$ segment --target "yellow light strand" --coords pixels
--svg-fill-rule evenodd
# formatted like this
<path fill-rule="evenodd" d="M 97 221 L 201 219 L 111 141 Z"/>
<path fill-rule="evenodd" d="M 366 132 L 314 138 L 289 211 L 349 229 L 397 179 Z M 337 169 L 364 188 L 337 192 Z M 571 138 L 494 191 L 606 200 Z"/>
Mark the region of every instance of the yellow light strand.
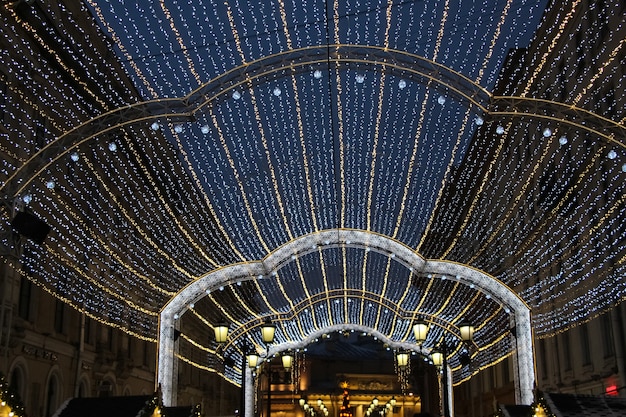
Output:
<path fill-rule="evenodd" d="M 302 287 L 305 294 L 305 299 L 309 300 L 309 304 L 311 305 L 311 316 L 313 323 L 313 328 L 319 329 L 319 327 L 313 306 L 311 302 L 311 296 L 309 292 L 308 287 L 306 283 L 300 262 L 296 262 L 296 266 L 298 271 L 298 276 L 299 276 Z M 319 255 L 321 259 L 322 257 L 321 252 Z M 321 251 L 320 247 L 317 251 Z"/>
<path fill-rule="evenodd" d="M 456 322 L 464 317 L 467 311 L 476 303 L 479 298 L 481 298 L 485 295 L 478 292 L 476 292 L 476 293 L 470 302 L 450 321 L 455 322 Z"/>
<path fill-rule="evenodd" d="M 215 267 L 220 265 L 208 255 L 190 234 L 186 227 L 182 225 L 178 219 L 178 217 L 172 210 L 171 206 L 166 201 L 156 184 L 149 170 L 145 166 L 144 164 L 140 163 L 139 165 L 144 174 L 144 176 L 150 184 L 157 198 L 161 201 L 161 205 L 169 215 L 170 219 L 177 227 L 186 239 L 188 244 L 195 248 L 197 252 L 201 254 L 201 256 Z M 141 159 L 131 140 L 128 140 L 127 143 L 136 160 L 141 162 Z"/>
<path fill-rule="evenodd" d="M 21 24 L 26 31 L 30 33 L 33 38 L 37 40 L 41 47 L 47 51 L 53 57 L 57 64 L 70 74 L 75 84 L 80 86 L 87 94 L 103 108 L 107 110 L 109 106 L 106 102 L 101 99 L 99 95 L 95 94 L 81 78 L 81 77 L 77 75 L 74 69 L 66 65 L 61 57 L 57 54 L 56 50 L 49 46 L 31 25 L 27 22 L 19 18 L 12 7 L 6 7 L 6 8 L 15 20 L 17 22 Z"/>
<path fill-rule="evenodd" d="M 371 159 L 369 177 L 369 182 L 366 207 L 367 207 L 366 222 L 366 230 L 368 231 L 372 230 L 371 225 L 372 201 L 376 168 L 378 143 L 379 139 L 381 121 L 384 108 L 384 94 L 386 78 L 386 67 L 383 62 L 381 67 L 379 92 L 378 96 L 377 111 L 374 126 L 373 142 L 371 152 Z M 389 47 L 389 34 L 391 23 L 391 13 L 393 1 L 388 1 L 386 9 L 386 21 L 383 45 L 385 49 Z"/>
<path fill-rule="evenodd" d="M 286 292 L 283 285 L 281 281 L 281 277 L 282 276 L 278 275 L 276 277 L 276 281 L 280 291 L 285 299 L 289 303 L 290 307 L 290 311 L 293 311 L 294 307 L 294 305 L 291 299 Z M 297 324 L 299 332 L 303 339 L 305 338 L 306 333 L 305 333 L 300 320 L 297 320 Z M 296 262 L 299 262 L 299 259 L 296 259 Z"/>
<path fill-rule="evenodd" d="M 448 305 L 453 298 L 460 284 L 458 281 L 455 281 L 453 288 L 448 295 L 445 301 L 436 312 L 435 312 L 431 315 L 437 317 L 448 307 Z"/>
<path fill-rule="evenodd" d="M 116 261 L 125 268 L 147 284 L 154 290 L 168 296 L 174 296 L 176 292 L 167 290 L 154 283 L 150 278 L 136 270 L 136 269 L 124 261 L 116 251 L 111 249 L 107 241 L 103 239 L 101 234 L 94 232 L 86 223 L 83 216 L 73 210 L 72 205 L 67 203 L 53 188 L 50 192 L 53 197 L 57 197 L 56 201 L 64 208 L 64 212 L 72 216 L 72 219 L 81 225 L 85 231 L 87 231 L 94 240 L 97 240 L 103 250 Z"/>
<path fill-rule="evenodd" d="M 169 23 L 170 28 L 174 34 L 181 51 L 187 62 L 189 69 L 196 81 L 199 86 L 202 82 L 198 73 L 196 70 L 187 48 L 184 41 L 180 35 L 180 32 L 177 28 L 173 20 L 170 12 L 165 5 L 164 1 L 160 0 L 159 3 Z"/>
<path fill-rule="evenodd" d="M 365 250 L 364 257 L 361 277 L 361 281 L 362 295 L 364 296 L 367 292 L 366 286 L 367 278 L 367 267 L 369 251 Z M 362 327 L 364 324 L 364 320 L 363 316 L 365 309 L 365 304 L 364 306 L 365 301 L 362 296 L 360 305 L 361 305 L 360 309 L 359 318 L 359 323 Z"/>
<path fill-rule="evenodd" d="M 98 172 L 90 161 L 85 158 L 83 160 L 106 191 L 111 201 L 116 205 L 120 212 L 126 219 L 141 235 L 145 241 L 149 244 L 161 255 L 169 261 L 174 268 L 189 279 L 195 280 L 201 277 L 195 276 L 191 274 L 183 268 L 167 253 L 155 242 L 147 234 L 134 219 L 121 204 L 117 196 L 110 189 L 107 182 L 102 178 L 100 176 Z"/>
<path fill-rule="evenodd" d="M 626 42 L 626 38 L 622 38 L 617 45 L 609 54 L 609 59 L 604 62 L 598 69 L 596 69 L 587 86 L 584 87 L 575 98 L 572 104 L 577 105 L 580 100 L 584 97 L 603 73 L 607 66 L 614 62 L 619 55 L 620 51 Z M 623 54 L 621 57 L 623 58 Z"/>
<path fill-rule="evenodd" d="M 156 339 L 134 332 L 127 328 L 116 323 L 104 320 L 99 316 L 97 316 L 74 302 L 74 301 L 62 296 L 56 292 L 54 292 L 33 277 L 29 275 L 19 266 L 10 261 L 7 257 L 3 257 L 3 262 L 19 274 L 52 296 L 56 298 L 73 308 L 77 311 L 100 323 L 120 330 L 140 340 L 156 343 Z"/>
<path fill-rule="evenodd" d="M 420 300 L 416 307 L 412 312 L 411 322 L 414 322 L 417 316 L 420 312 L 423 305 L 427 297 L 430 293 L 431 288 L 434 283 L 435 279 L 434 278 L 430 278 L 426 289 L 420 298 Z M 410 327 L 409 325 L 405 334 L 402 339 L 402 341 L 407 341 L 412 331 L 411 325 Z"/>
<path fill-rule="evenodd" d="M 269 254 L 270 250 L 263 238 L 261 232 L 252 212 L 252 210 L 243 186 L 243 182 L 240 177 L 237 169 L 236 169 L 234 160 L 231 154 L 223 134 L 213 110 L 209 107 L 209 114 L 214 126 L 217 131 L 219 140 L 225 153 L 226 157 L 231 168 L 241 195 L 249 219 L 261 244 L 266 252 Z"/>
<path fill-rule="evenodd" d="M 547 225 L 551 223 L 553 218 L 558 214 L 561 209 L 571 197 L 574 192 L 578 190 L 581 185 L 583 180 L 593 168 L 600 157 L 601 152 L 597 152 L 594 156 L 591 161 L 579 175 L 573 186 L 569 187 L 560 200 L 545 218 L 538 226 L 525 242 L 522 242 L 515 254 L 515 258 L 519 258 L 522 253 L 527 249 L 529 245 L 533 243 L 535 239 Z"/>
<path fill-rule="evenodd" d="M 391 262 L 391 257 L 388 257 L 386 264 L 385 271 L 382 278 L 383 283 L 383 287 L 379 296 L 381 305 L 384 298 L 385 298 L 387 286 L 389 278 L 389 273 Z M 377 310 L 377 314 L 374 327 L 378 329 L 379 327 L 380 318 L 381 312 L 380 306 Z"/>
<path fill-rule="evenodd" d="M 415 162 L 422 132 L 423 125 L 426 115 L 426 109 L 430 96 L 430 87 L 433 80 L 429 78 L 425 90 L 425 94 L 418 118 L 417 128 L 414 136 L 413 145 L 406 175 L 407 179 L 404 182 L 402 197 L 400 207 L 392 237 L 395 239 L 400 229 L 402 220 L 406 206 L 406 201 L 412 181 Z M 440 47 L 445 31 L 445 25 L 447 21 L 449 8 L 449 0 L 446 0 L 444 7 L 435 45 L 432 61 L 435 62 L 437 59 Z M 423 233 L 420 241 L 415 249 L 418 252 L 427 233 Z"/>
<path fill-rule="evenodd" d="M 320 261 L 321 270 L 324 293 L 326 296 L 326 305 L 329 323 L 329 325 L 333 326 L 333 318 L 332 307 L 330 302 L 328 282 L 325 265 L 324 258 L 322 255 L 322 251 L 318 250 L 319 257 Z M 345 252 L 345 247 L 343 249 Z"/>
<path fill-rule="evenodd" d="M 344 156 L 345 152 L 344 135 L 343 112 L 341 102 L 342 90 L 341 79 L 339 75 L 339 71 L 336 71 L 336 79 L 337 95 L 336 99 L 337 113 L 337 141 L 339 145 L 339 167 L 340 181 L 339 185 L 340 189 L 341 208 L 340 212 L 339 227 L 344 229 L 345 225 L 346 201 L 345 180 L 345 165 Z M 333 5 L 333 14 L 334 34 L 335 44 L 340 45 L 339 30 L 339 19 L 338 0 L 334 0 Z M 334 132 L 331 132 L 331 137 L 334 137 Z"/>
<path fill-rule="evenodd" d="M 263 147 L 276 199 L 284 227 L 289 239 L 293 240 L 293 235 L 286 215 L 284 206 L 277 181 L 274 167 L 272 162 L 267 139 L 263 125 L 262 120 L 255 95 L 253 85 L 251 80 L 248 78 L 246 79 L 250 96 L 250 100 L 253 107 L 253 111 Z M 229 24 L 235 40 L 236 47 L 244 64 L 246 61 L 240 42 L 240 38 L 238 34 L 230 5 L 225 2 Z M 269 248 L 265 250 L 269 253 Z"/>
<path fill-rule="evenodd" d="M 73 263 L 68 262 L 68 260 L 55 251 L 51 246 L 46 243 L 43 243 L 47 253 L 57 258 L 58 262 L 75 271 L 91 284 L 100 290 L 106 293 L 118 301 L 125 304 L 134 309 L 148 315 L 157 317 L 159 313 L 145 308 L 134 303 L 128 298 L 126 294 L 120 294 L 112 290 L 108 287 L 100 283 L 96 280 L 78 270 Z"/>
<path fill-rule="evenodd" d="M 217 355 L 217 352 L 214 350 L 202 345 L 194 340 L 188 337 L 185 333 L 181 333 L 180 336 L 182 338 L 192 345 L 201 350 L 205 352 Z"/>

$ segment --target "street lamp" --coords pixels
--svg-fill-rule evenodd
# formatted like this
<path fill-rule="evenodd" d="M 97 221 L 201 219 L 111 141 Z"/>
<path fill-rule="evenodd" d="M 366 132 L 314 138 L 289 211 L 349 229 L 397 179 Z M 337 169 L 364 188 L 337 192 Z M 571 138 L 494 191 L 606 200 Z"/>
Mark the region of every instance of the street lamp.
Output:
<path fill-rule="evenodd" d="M 267 345 L 273 343 L 274 337 L 275 335 L 276 325 L 272 323 L 267 319 L 261 328 L 261 333 L 263 342 Z"/>
<path fill-rule="evenodd" d="M 283 354 L 281 358 L 284 369 L 288 371 L 292 368 L 293 365 L 294 357 L 291 353 L 288 352 Z"/>
<path fill-rule="evenodd" d="M 444 339 L 440 345 L 441 350 L 435 348 L 431 353 L 431 357 L 435 365 L 442 368 L 443 374 L 443 378 L 442 382 L 443 388 L 443 417 L 449 417 L 450 413 L 448 399 L 448 375 L 447 362 L 448 346 Z M 459 330 L 462 342 L 467 345 L 473 340 L 474 331 L 474 327 L 466 321 L 462 321 L 459 325 Z"/>
<path fill-rule="evenodd" d="M 263 342 L 266 344 L 266 356 L 267 378 L 267 410 L 266 417 L 270 417 L 271 411 L 271 368 L 269 352 L 269 346 L 274 340 L 276 325 L 271 322 L 268 318 L 261 328 L 261 334 Z"/>
<path fill-rule="evenodd" d="M 219 322 L 214 328 L 215 339 L 217 343 L 225 343 L 227 339 L 228 331 L 228 325 L 223 322 Z"/>
<path fill-rule="evenodd" d="M 408 366 L 409 354 L 405 352 L 400 352 L 396 355 L 398 366 L 399 368 L 403 369 L 407 367 Z"/>
<path fill-rule="evenodd" d="M 413 328 L 413 332 L 418 345 L 420 345 L 426 340 L 429 328 L 428 322 L 427 324 L 423 319 L 419 319 L 414 323 Z"/>
<path fill-rule="evenodd" d="M 470 343 L 473 339 L 474 332 L 474 328 L 468 321 L 464 321 L 460 323 L 459 328 L 461 336 L 461 339 L 466 343 Z"/>
<path fill-rule="evenodd" d="M 444 354 L 441 350 L 437 349 L 433 349 L 431 352 L 431 358 L 435 366 L 439 367 L 443 366 Z"/>
<path fill-rule="evenodd" d="M 247 359 L 249 368 L 253 369 L 257 367 L 259 359 L 259 357 L 256 353 L 252 352 L 247 355 Z"/>

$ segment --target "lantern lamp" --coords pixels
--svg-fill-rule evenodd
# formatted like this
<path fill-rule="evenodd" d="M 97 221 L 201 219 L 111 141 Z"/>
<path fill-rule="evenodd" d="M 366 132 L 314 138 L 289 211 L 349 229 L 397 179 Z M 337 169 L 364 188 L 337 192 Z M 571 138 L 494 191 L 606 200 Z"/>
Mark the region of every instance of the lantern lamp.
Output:
<path fill-rule="evenodd" d="M 417 343 L 420 344 L 424 342 L 426 340 L 429 328 L 429 325 L 423 320 L 419 320 L 414 323 L 413 328 L 413 332 Z"/>
<path fill-rule="evenodd" d="M 228 331 L 228 325 L 224 323 L 219 323 L 214 327 L 215 339 L 217 343 L 225 343 L 227 339 Z"/>
<path fill-rule="evenodd" d="M 273 343 L 274 338 L 275 334 L 276 326 L 268 320 L 262 325 L 261 330 L 262 339 L 265 344 L 269 344 Z"/>
<path fill-rule="evenodd" d="M 461 336 L 461 339 L 465 342 L 470 342 L 473 340 L 474 330 L 475 330 L 473 326 L 466 321 L 464 321 L 460 323 L 459 328 Z"/>

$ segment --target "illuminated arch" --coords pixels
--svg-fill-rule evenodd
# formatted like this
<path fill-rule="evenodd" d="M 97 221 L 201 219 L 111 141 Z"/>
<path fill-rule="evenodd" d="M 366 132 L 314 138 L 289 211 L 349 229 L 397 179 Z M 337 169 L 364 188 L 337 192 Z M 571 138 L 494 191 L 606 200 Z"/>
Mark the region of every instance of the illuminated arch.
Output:
<path fill-rule="evenodd" d="M 625 148 L 626 126 L 579 107 L 547 100 L 512 96 L 494 96 L 480 85 L 459 72 L 421 56 L 402 51 L 374 46 L 338 44 L 306 47 L 277 53 L 238 66 L 216 77 L 184 97 L 158 99 L 136 103 L 104 113 L 85 122 L 64 134 L 44 147 L 16 170 L 0 187 L 0 194 L 10 201 L 17 196 L 37 177 L 51 165 L 83 144 L 95 139 L 100 135 L 137 123 L 149 124 L 159 119 L 167 119 L 173 121 L 192 121 L 196 115 L 207 107 L 213 105 L 243 85 L 264 83 L 296 72 L 309 71 L 312 66 L 321 65 L 347 66 L 354 65 L 366 66 L 381 71 L 400 74 L 407 79 L 427 80 L 444 89 L 461 100 L 475 106 L 478 112 L 489 117 L 514 119 L 527 117 L 553 121 L 586 131 L 612 144 Z"/>
<path fill-rule="evenodd" d="M 330 229 L 302 236 L 278 248 L 260 261 L 230 265 L 212 272 L 186 286 L 174 297 L 168 303 L 161 311 L 159 325 L 158 380 L 162 390 L 164 401 L 168 404 L 175 402 L 175 378 L 177 374 L 173 336 L 177 318 L 187 310 L 188 306 L 207 294 L 207 290 L 211 291 L 222 286 L 269 275 L 285 264 L 293 261 L 292 254 L 302 255 L 317 250 L 320 246 L 335 245 L 362 247 L 391 256 L 397 261 L 414 270 L 419 270 L 425 273 L 443 274 L 465 285 L 477 287 L 485 294 L 501 304 L 513 314 L 517 346 L 515 356 L 518 365 L 516 369 L 516 402 L 529 405 L 533 399 L 534 373 L 534 364 L 532 342 L 532 334 L 529 308 L 516 293 L 496 279 L 476 269 L 461 264 L 439 260 L 424 259 L 412 249 L 388 237 L 367 231 L 348 229 Z M 289 347 L 277 344 L 272 351 L 281 351 Z M 348 324 L 341 327 L 347 329 L 356 329 L 357 326 Z"/>

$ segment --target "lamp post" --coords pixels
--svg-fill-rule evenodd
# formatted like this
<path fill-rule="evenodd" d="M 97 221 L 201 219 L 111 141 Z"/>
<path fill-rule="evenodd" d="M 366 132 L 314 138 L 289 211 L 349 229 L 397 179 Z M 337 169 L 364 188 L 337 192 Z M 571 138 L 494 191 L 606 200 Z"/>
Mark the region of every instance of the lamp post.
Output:
<path fill-rule="evenodd" d="M 271 413 L 271 366 L 269 352 L 269 346 L 274 340 L 276 326 L 267 319 L 261 328 L 261 333 L 262 339 L 266 346 L 266 357 L 267 379 L 267 408 L 266 417 L 270 417 Z"/>
<path fill-rule="evenodd" d="M 434 349 L 431 353 L 431 357 L 435 365 L 442 368 L 443 374 L 442 380 L 443 392 L 443 417 L 450 417 L 449 401 L 448 396 L 448 372 L 447 361 L 448 349 L 449 347 L 444 339 L 441 344 L 439 349 Z M 459 325 L 459 329 L 462 342 L 465 344 L 469 344 L 473 339 L 474 331 L 474 327 L 466 321 L 462 321 Z"/>

